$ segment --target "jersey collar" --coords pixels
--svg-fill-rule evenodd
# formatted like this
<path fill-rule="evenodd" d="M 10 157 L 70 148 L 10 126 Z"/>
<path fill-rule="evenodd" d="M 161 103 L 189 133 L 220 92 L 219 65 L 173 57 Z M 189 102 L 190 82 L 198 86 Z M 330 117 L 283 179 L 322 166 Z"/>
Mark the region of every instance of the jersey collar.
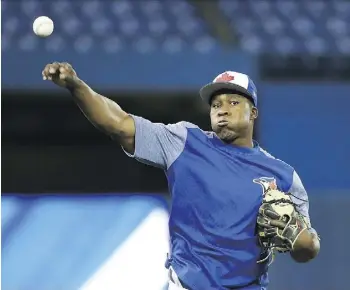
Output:
<path fill-rule="evenodd" d="M 250 154 L 255 154 L 259 153 L 260 149 L 260 147 L 257 141 L 253 140 L 253 147 L 251 148 L 238 146 L 230 144 L 228 144 L 224 143 L 214 132 L 212 140 L 213 144 L 223 150 L 227 151 L 231 153 Z"/>

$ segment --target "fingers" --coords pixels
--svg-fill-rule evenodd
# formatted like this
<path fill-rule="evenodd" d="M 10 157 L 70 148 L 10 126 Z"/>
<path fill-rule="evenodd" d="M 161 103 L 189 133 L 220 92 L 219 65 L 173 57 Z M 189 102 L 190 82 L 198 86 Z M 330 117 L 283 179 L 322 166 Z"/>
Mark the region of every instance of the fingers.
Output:
<path fill-rule="evenodd" d="M 65 79 L 67 77 L 68 73 L 68 71 L 66 67 L 62 66 L 60 66 L 59 69 L 59 73 L 60 73 L 59 75 L 60 79 Z"/>
<path fill-rule="evenodd" d="M 271 218 L 271 215 L 268 215 L 266 210 L 265 212 L 264 210 L 264 216 L 263 214 L 259 214 L 257 219 L 257 223 L 260 227 L 265 228 L 278 228 L 283 230 L 286 226 L 287 223 L 278 216 L 280 218 L 274 219 L 276 218 Z M 274 216 L 273 214 L 272 216 Z"/>
<path fill-rule="evenodd" d="M 43 80 L 47 80 L 49 76 L 49 66 L 51 65 L 46 65 L 43 71 L 42 72 Z"/>
<path fill-rule="evenodd" d="M 270 224 L 272 227 L 276 227 L 283 230 L 286 226 L 286 223 L 282 221 L 278 220 L 270 220 Z"/>
<path fill-rule="evenodd" d="M 42 72 L 43 79 L 46 80 L 52 80 L 55 78 L 59 77 L 60 79 L 64 79 L 72 74 L 74 71 L 71 65 L 67 63 L 61 63 L 55 62 L 53 63 L 47 64 Z"/>
<path fill-rule="evenodd" d="M 264 238 L 272 238 L 276 236 L 277 236 L 277 229 L 275 228 L 270 228 L 268 229 L 264 229 L 263 231 L 259 231 L 259 237 Z"/>
<path fill-rule="evenodd" d="M 63 66 L 68 69 L 71 70 L 73 70 L 72 66 L 68 63 L 67 62 L 63 62 L 62 65 Z"/>
<path fill-rule="evenodd" d="M 265 219 L 258 219 L 257 222 L 258 225 L 263 228 L 278 228 L 283 230 L 286 226 L 286 223 L 280 220 L 275 220 L 267 218 L 263 218 Z"/>
<path fill-rule="evenodd" d="M 56 62 L 52 63 L 49 67 L 49 74 L 53 75 L 58 73 L 58 72 L 60 65 L 58 62 Z"/>
<path fill-rule="evenodd" d="M 59 65 L 56 61 L 55 63 L 53 63 L 46 65 L 42 73 L 43 77 L 44 80 L 49 79 L 47 80 L 52 80 L 52 78 L 57 72 Z"/>
<path fill-rule="evenodd" d="M 276 220 L 281 218 L 281 217 L 278 213 L 271 209 L 267 208 L 268 209 L 262 209 L 261 208 L 260 213 L 272 219 L 276 219 Z"/>

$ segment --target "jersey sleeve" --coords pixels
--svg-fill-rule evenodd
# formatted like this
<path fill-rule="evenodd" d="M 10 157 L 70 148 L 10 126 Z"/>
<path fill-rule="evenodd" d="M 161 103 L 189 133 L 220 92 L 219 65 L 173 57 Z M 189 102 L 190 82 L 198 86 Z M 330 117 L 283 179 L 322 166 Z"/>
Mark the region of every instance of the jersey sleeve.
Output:
<path fill-rule="evenodd" d="M 167 125 L 160 123 L 154 123 L 144 118 L 132 115 L 131 116 L 135 123 L 136 132 L 135 133 L 135 149 L 134 154 L 130 154 L 123 150 L 130 157 L 132 157 L 143 163 L 164 169 L 168 169 L 171 165 L 181 154 L 184 148 L 187 136 L 187 131 L 186 122 L 181 122 Z"/>
<path fill-rule="evenodd" d="M 304 219 L 308 226 L 309 230 L 315 234 L 317 234 L 315 230 L 315 229 L 312 228 L 311 222 L 309 214 L 309 202 L 308 195 L 305 189 L 299 176 L 296 171 L 293 171 L 293 180 L 289 192 L 291 195 L 292 200 L 296 206 L 296 207 L 298 211 L 304 218 Z"/>

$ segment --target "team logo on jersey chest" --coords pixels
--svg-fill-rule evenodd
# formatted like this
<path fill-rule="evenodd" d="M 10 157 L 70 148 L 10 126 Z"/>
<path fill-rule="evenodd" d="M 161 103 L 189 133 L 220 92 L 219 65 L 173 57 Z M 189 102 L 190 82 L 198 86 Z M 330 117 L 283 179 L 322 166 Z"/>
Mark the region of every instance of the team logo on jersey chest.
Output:
<path fill-rule="evenodd" d="M 275 178 L 273 177 L 261 177 L 253 180 L 254 183 L 258 184 L 262 187 L 263 191 L 263 195 L 265 195 L 267 191 L 272 190 L 277 190 L 277 183 Z"/>

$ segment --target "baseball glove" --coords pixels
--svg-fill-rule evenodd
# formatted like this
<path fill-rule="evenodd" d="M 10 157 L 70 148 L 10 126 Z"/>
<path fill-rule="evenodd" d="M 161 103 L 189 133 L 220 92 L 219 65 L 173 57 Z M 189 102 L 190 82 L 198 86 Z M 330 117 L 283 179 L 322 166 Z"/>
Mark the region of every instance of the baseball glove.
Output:
<path fill-rule="evenodd" d="M 262 204 L 259 209 L 257 221 L 257 232 L 259 240 L 263 250 L 267 253 L 271 253 L 274 249 L 279 252 L 287 252 L 292 251 L 295 243 L 299 235 L 308 227 L 302 215 L 299 214 L 289 195 L 278 190 L 268 190 L 265 194 Z"/>

